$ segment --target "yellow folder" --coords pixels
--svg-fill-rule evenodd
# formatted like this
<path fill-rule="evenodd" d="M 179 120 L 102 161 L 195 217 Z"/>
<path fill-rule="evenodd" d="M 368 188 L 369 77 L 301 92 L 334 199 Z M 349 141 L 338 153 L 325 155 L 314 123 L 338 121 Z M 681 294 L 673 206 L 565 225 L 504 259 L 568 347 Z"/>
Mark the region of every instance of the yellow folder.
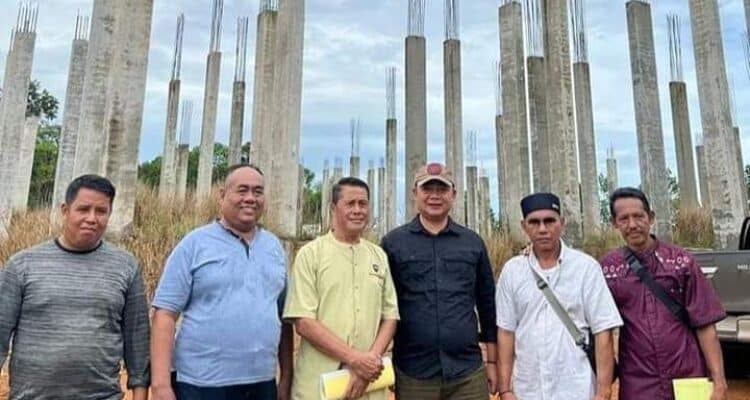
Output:
<path fill-rule="evenodd" d="M 713 384 L 706 378 L 687 378 L 685 379 L 674 379 L 672 382 L 675 396 L 675 400 L 709 400 L 713 389 Z"/>
<path fill-rule="evenodd" d="M 339 400 L 343 398 L 346 392 L 351 375 L 348 369 L 342 369 L 331 372 L 325 373 L 321 375 L 321 400 Z M 383 357 L 383 364 L 384 368 L 379 378 L 374 382 L 370 383 L 366 390 L 367 393 L 380 390 L 384 390 L 395 383 L 395 374 L 391 359 L 388 357 Z"/>

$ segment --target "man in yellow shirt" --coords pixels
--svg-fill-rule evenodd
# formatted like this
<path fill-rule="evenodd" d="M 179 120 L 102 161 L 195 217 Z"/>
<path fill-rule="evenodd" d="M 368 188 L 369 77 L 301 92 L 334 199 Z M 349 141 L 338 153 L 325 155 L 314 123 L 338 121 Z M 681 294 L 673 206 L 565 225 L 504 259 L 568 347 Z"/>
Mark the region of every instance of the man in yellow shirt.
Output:
<path fill-rule="evenodd" d="M 369 223 L 369 186 L 358 178 L 343 178 L 333 187 L 330 206 L 333 218 L 331 232 L 305 245 L 298 253 L 290 275 L 289 290 L 283 318 L 293 321 L 298 334 L 302 337 L 292 387 L 292 399 L 297 400 L 316 400 L 320 398 L 320 374 L 343 368 L 349 369 L 352 378 L 347 389 L 346 399 L 386 400 L 387 394 L 385 390 L 364 395 L 368 384 L 377 379 L 383 369 L 382 356 L 393 337 L 398 319 L 397 299 L 386 256 L 382 249 L 362 237 Z"/>

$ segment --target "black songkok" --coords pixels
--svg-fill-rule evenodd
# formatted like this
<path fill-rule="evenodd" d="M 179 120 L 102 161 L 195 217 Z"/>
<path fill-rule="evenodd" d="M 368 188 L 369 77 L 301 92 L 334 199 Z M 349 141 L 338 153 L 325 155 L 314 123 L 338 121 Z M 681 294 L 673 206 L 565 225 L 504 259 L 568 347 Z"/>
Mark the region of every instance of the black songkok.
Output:
<path fill-rule="evenodd" d="M 526 218 L 528 214 L 538 210 L 551 210 L 555 211 L 559 214 L 561 213 L 560 208 L 560 200 L 555 194 L 543 192 L 541 193 L 535 193 L 524 197 L 521 201 L 521 206 L 523 218 Z"/>

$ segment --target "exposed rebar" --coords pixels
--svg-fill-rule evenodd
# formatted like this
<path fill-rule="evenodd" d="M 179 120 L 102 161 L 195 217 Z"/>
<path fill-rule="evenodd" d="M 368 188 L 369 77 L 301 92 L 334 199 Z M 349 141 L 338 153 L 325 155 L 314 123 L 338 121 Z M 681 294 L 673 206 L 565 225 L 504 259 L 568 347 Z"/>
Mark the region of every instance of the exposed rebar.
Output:
<path fill-rule="evenodd" d="M 379 160 L 379 167 L 381 168 L 385 168 L 385 159 L 384 157 L 380 157 Z"/>
<path fill-rule="evenodd" d="M 222 25 L 224 2 L 224 0 L 213 0 L 212 9 L 211 29 L 210 36 L 210 43 L 209 52 L 219 52 L 221 45 Z"/>
<path fill-rule="evenodd" d="M 38 20 L 39 4 L 30 2 L 20 2 L 16 25 L 14 31 L 16 33 L 36 33 L 37 21 Z"/>
<path fill-rule="evenodd" d="M 444 4 L 445 4 L 444 16 L 445 20 L 445 32 L 446 40 L 460 40 L 460 21 L 459 4 L 458 0 L 445 0 Z"/>
<path fill-rule="evenodd" d="M 495 81 L 494 81 L 496 113 L 496 116 L 499 116 L 503 114 L 502 93 L 502 70 L 500 61 L 496 61 L 493 65 L 493 73 Z"/>
<path fill-rule="evenodd" d="M 614 149 L 612 144 L 611 143 L 607 150 L 607 158 L 610 159 L 614 159 Z"/>
<path fill-rule="evenodd" d="M 76 22 L 74 36 L 74 40 L 88 40 L 88 33 L 89 17 L 81 14 L 79 9 L 76 18 Z"/>
<path fill-rule="evenodd" d="M 527 56 L 532 57 L 544 57 L 544 19 L 543 10 L 540 3 L 540 0 L 524 0 L 523 8 L 524 10 L 525 21 L 526 48 Z"/>
<path fill-rule="evenodd" d="M 260 13 L 267 11 L 278 11 L 279 7 L 279 0 L 261 0 L 260 5 Z"/>
<path fill-rule="evenodd" d="M 360 150 L 360 118 L 351 118 L 350 121 L 351 146 L 351 157 L 358 157 Z"/>
<path fill-rule="evenodd" d="M 585 0 L 570 0 L 570 14 L 573 43 L 573 63 L 582 62 L 588 62 L 588 52 L 586 36 Z"/>
<path fill-rule="evenodd" d="M 667 17 L 668 32 L 671 80 L 677 82 L 683 82 L 683 69 L 681 43 L 681 22 L 679 16 L 676 14 L 668 14 Z"/>
<path fill-rule="evenodd" d="M 237 34 L 235 54 L 235 74 L 234 78 L 236 82 L 244 82 L 246 77 L 247 51 L 249 17 L 238 17 L 237 22 Z"/>
<path fill-rule="evenodd" d="M 339 169 L 340 171 L 343 167 L 343 161 L 341 157 L 335 157 L 334 160 L 334 169 Z"/>
<path fill-rule="evenodd" d="M 408 36 L 424 37 L 425 13 L 425 0 L 409 0 L 408 21 Z"/>
<path fill-rule="evenodd" d="M 476 166 L 477 160 L 477 132 L 472 130 L 467 132 L 466 142 L 467 140 L 466 147 L 466 166 Z"/>
<path fill-rule="evenodd" d="M 177 22 L 173 54 L 172 67 L 172 71 L 171 80 L 179 80 L 181 72 L 182 51 L 183 45 L 184 23 L 184 14 L 181 13 L 177 18 Z"/>
<path fill-rule="evenodd" d="M 181 123 L 179 142 L 180 145 L 189 145 L 190 141 L 191 127 L 192 122 L 193 106 L 193 102 L 189 100 L 184 100 L 182 104 Z"/>
<path fill-rule="evenodd" d="M 396 89 L 396 67 L 388 67 L 386 71 L 386 107 L 387 119 L 396 119 L 396 97 L 395 93 Z"/>

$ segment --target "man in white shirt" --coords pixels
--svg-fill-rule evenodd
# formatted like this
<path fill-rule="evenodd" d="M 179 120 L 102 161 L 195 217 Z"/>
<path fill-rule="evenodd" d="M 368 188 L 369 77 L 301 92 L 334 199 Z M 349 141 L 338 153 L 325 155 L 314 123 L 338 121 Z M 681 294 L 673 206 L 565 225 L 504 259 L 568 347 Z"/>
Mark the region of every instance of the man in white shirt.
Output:
<path fill-rule="evenodd" d="M 566 223 L 561 215 L 559 198 L 552 193 L 535 193 L 521 200 L 523 215 L 522 227 L 531 240 L 531 250 L 508 261 L 503 268 L 496 290 L 499 370 L 499 391 L 501 400 L 603 400 L 610 399 L 614 365 L 612 330 L 623 324 L 607 286 L 600 267 L 595 259 L 579 251 L 568 247 L 560 240 Z M 592 369 L 584 349 L 577 344 L 538 286 L 534 271 L 545 281 L 579 330 L 594 335 L 597 375 Z"/>

